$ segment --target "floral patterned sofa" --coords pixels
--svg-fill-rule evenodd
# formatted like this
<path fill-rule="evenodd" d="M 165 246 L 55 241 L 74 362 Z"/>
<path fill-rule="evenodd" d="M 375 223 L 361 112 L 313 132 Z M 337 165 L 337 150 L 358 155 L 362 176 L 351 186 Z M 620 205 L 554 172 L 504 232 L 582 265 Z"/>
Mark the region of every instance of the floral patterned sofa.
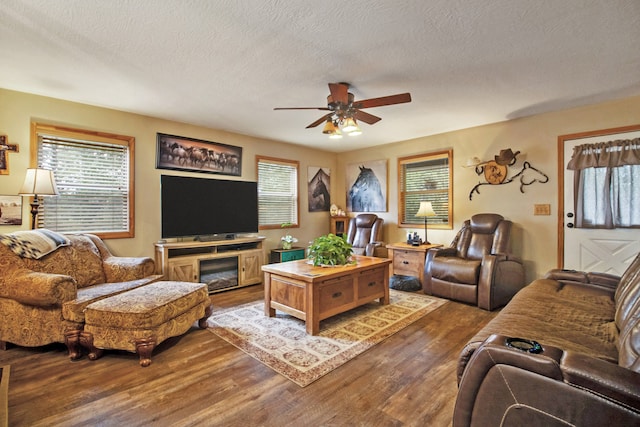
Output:
<path fill-rule="evenodd" d="M 159 280 L 162 276 L 153 274 L 155 270 L 154 261 L 148 257 L 119 257 L 112 255 L 102 240 L 92 234 L 62 235 L 45 230 L 18 232 L 0 236 L 0 314 L 3 320 L 0 324 L 0 348 L 4 350 L 7 343 L 30 347 L 40 346 L 56 342 L 67 344 L 70 359 L 80 358 L 79 336 L 84 324 L 84 309 L 91 303 Z M 49 253 L 32 253 L 16 244 L 16 236 L 39 237 L 53 237 L 56 243 Z"/>

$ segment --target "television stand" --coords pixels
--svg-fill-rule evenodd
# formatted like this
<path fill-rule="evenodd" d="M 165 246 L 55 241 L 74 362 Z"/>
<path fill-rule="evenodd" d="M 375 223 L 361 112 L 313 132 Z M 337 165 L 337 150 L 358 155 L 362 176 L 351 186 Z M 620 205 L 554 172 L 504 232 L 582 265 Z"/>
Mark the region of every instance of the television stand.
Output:
<path fill-rule="evenodd" d="M 264 237 L 244 237 L 226 240 L 156 243 L 155 252 L 156 274 L 162 274 L 165 280 L 204 283 L 208 284 L 209 294 L 226 290 L 262 283 L 262 273 L 261 268 L 264 263 L 265 256 L 263 246 Z"/>

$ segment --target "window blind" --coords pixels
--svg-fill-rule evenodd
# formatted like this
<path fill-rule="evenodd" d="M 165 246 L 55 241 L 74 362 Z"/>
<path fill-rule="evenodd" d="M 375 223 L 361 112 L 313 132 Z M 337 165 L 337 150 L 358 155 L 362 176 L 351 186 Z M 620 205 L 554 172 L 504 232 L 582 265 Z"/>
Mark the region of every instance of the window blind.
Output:
<path fill-rule="evenodd" d="M 54 170 L 59 196 L 43 198 L 43 208 L 38 217 L 38 226 L 61 232 L 109 233 L 114 232 L 128 232 L 130 224 L 129 199 L 129 149 L 128 145 L 75 139 L 49 135 L 38 135 L 38 167 Z"/>
<path fill-rule="evenodd" d="M 287 163 L 284 161 L 279 161 L 263 159 L 258 159 L 258 193 L 259 215 L 259 226 L 280 226 L 284 223 L 298 224 L 298 170 L 297 163 Z"/>
<path fill-rule="evenodd" d="M 450 192 L 450 161 L 448 153 L 427 155 L 405 159 L 399 159 L 400 185 L 400 223 L 411 225 L 424 225 L 424 218 L 415 216 L 422 201 L 430 201 L 437 216 L 428 218 L 428 225 L 451 225 L 449 216 Z"/>

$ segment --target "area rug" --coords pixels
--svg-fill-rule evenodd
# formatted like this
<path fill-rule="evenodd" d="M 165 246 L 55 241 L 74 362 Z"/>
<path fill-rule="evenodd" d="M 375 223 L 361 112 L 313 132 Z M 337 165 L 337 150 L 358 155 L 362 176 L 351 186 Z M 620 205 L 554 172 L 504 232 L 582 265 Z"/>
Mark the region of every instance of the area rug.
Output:
<path fill-rule="evenodd" d="M 208 320 L 209 330 L 300 386 L 304 387 L 352 359 L 418 319 L 446 303 L 445 300 L 421 294 L 390 290 L 390 304 L 382 306 L 376 301 L 321 321 L 319 334 L 315 336 L 307 335 L 304 322 L 277 310 L 275 317 L 270 318 L 264 315 L 264 301 L 258 301 L 214 312 Z"/>

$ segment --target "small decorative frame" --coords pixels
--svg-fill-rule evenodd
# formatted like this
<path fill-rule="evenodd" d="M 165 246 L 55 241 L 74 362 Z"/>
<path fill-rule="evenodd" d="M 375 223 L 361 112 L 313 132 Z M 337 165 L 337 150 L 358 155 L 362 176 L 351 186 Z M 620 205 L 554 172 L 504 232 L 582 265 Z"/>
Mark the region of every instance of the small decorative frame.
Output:
<path fill-rule="evenodd" d="M 347 165 L 346 176 L 347 210 L 353 212 L 387 212 L 387 199 L 388 175 L 387 160 L 377 160 L 356 163 Z"/>
<path fill-rule="evenodd" d="M 0 135 L 0 175 L 9 175 L 9 163 L 8 152 L 18 152 L 19 150 L 17 144 L 9 144 L 7 135 Z"/>
<path fill-rule="evenodd" d="M 308 169 L 308 208 L 309 212 L 314 212 L 329 211 L 331 206 L 330 193 L 330 169 L 328 168 L 315 167 L 309 166 Z"/>
<path fill-rule="evenodd" d="M 0 225 L 22 225 L 22 196 L 4 195 L 0 195 Z"/>
<path fill-rule="evenodd" d="M 156 169 L 165 169 L 238 176 L 242 175 L 242 147 L 196 139 L 160 133 L 157 133 L 157 146 Z"/>

